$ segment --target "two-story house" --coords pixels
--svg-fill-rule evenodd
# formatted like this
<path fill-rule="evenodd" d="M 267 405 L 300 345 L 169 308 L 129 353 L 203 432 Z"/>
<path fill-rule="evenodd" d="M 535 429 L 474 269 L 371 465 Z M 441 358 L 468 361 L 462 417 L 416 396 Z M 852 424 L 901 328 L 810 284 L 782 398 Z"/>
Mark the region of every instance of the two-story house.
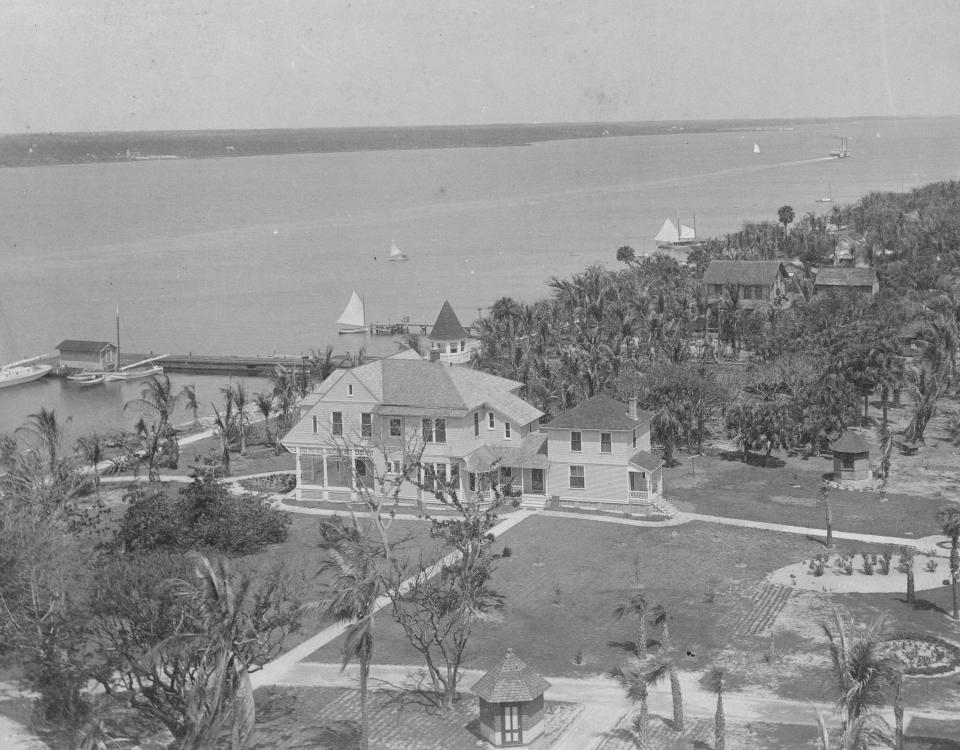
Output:
<path fill-rule="evenodd" d="M 855 294 L 861 294 L 867 296 L 874 296 L 879 290 L 879 282 L 876 272 L 871 268 L 822 267 L 817 273 L 814 284 L 814 294 L 820 294 L 832 291 L 848 295 Z"/>
<path fill-rule="evenodd" d="M 423 359 L 409 349 L 391 357 L 332 374 L 317 389 L 317 401 L 283 439 L 284 446 L 296 456 L 297 499 L 344 500 L 355 498 L 362 485 L 373 492 L 390 492 L 399 485 L 399 498 L 411 501 L 424 495 L 415 485 L 420 484 L 429 494 L 434 481 L 443 480 L 465 492 L 483 488 L 478 475 L 496 469 L 499 483 L 546 497 L 546 457 L 540 452 L 544 437 L 535 432 L 541 412 L 516 395 L 523 384 L 468 368 Z M 404 481 L 414 464 L 419 465 L 417 482 Z"/>
<path fill-rule="evenodd" d="M 548 483 L 551 495 L 559 498 L 561 505 L 585 506 L 624 510 L 631 504 L 653 504 L 662 497 L 662 460 L 650 452 L 650 425 L 652 414 L 638 410 L 635 398 L 628 405 L 604 395 L 597 395 L 560 414 L 541 428 L 546 437 L 549 466 Z"/>
<path fill-rule="evenodd" d="M 752 310 L 785 296 L 789 277 L 781 261 L 747 261 L 711 260 L 702 280 L 706 288 L 708 305 L 723 301 L 725 294 L 736 299 L 738 309 Z"/>

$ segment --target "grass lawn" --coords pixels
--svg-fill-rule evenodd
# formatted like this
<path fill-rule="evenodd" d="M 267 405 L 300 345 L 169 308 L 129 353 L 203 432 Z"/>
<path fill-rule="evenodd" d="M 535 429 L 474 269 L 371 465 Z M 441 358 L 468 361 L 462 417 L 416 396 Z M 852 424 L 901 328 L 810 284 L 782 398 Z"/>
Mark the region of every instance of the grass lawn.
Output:
<path fill-rule="evenodd" d="M 948 637 L 942 613 L 926 609 L 913 610 L 895 601 L 896 595 L 834 596 L 766 584 L 766 574 L 788 563 L 808 558 L 822 550 L 821 544 L 803 537 L 696 522 L 673 528 L 636 528 L 582 520 L 533 516 L 508 532 L 497 544 L 511 547 L 514 555 L 499 561 L 493 585 L 506 596 L 506 606 L 494 618 L 476 624 L 463 668 L 488 669 L 510 646 L 531 666 L 547 676 L 587 676 L 602 673 L 621 659 L 607 642 L 634 638 L 634 620 L 615 621 L 611 610 L 634 592 L 638 579 L 649 601 L 663 604 L 668 613 L 671 637 L 679 652 L 680 669 L 702 675 L 715 664 L 725 667 L 729 690 L 775 692 L 789 699 L 822 700 L 830 679 L 821 622 L 829 621 L 834 603 L 851 607 L 860 620 L 874 615 L 874 606 L 892 608 L 897 629 L 926 631 Z M 421 661 L 387 612 L 377 620 L 376 660 L 382 663 L 417 664 Z M 339 640 L 312 653 L 309 660 L 335 663 L 341 654 Z M 925 678 L 933 687 L 922 691 L 923 698 L 931 698 L 957 678 Z M 839 551 L 879 551 L 862 544 L 840 545 Z"/>
<path fill-rule="evenodd" d="M 681 456 L 682 464 L 665 471 L 664 486 L 666 495 L 680 510 L 705 514 L 819 528 L 825 528 L 824 508 L 818 497 L 823 475 L 832 469 L 832 460 L 824 457 L 771 456 L 772 463 L 765 467 L 761 461 L 741 462 L 737 454 L 726 451 L 714 451 L 693 459 L 695 476 L 688 456 Z M 880 502 L 878 492 L 831 490 L 829 496 L 835 530 L 870 534 L 919 538 L 940 532 L 934 516 L 945 502 L 933 497 L 888 493 L 886 502 Z"/>

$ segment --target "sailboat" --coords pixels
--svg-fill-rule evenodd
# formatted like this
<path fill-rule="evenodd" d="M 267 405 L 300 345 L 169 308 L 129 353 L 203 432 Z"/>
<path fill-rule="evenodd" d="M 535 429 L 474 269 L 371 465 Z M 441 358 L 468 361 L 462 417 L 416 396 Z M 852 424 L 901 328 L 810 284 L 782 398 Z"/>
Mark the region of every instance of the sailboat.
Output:
<path fill-rule="evenodd" d="M 759 143 L 754 143 L 753 148 L 753 153 L 755 154 L 759 154 L 760 152 L 760 148 L 758 144 Z"/>
<path fill-rule="evenodd" d="M 40 357 L 35 357 L 0 366 L 0 388 L 12 386 L 34 381 L 46 376 L 52 369 L 51 365 L 39 363 Z"/>
<path fill-rule="evenodd" d="M 409 259 L 407 255 L 400 250 L 395 241 L 391 240 L 391 246 L 388 261 L 405 261 Z"/>
<path fill-rule="evenodd" d="M 821 203 L 827 203 L 832 202 L 832 188 L 828 182 L 828 195 L 817 199 L 816 202 Z"/>
<path fill-rule="evenodd" d="M 106 381 L 132 380 L 162 374 L 163 368 L 159 365 L 155 364 L 155 360 L 161 359 L 168 355 L 161 355 L 145 359 L 123 367 L 119 367 L 120 347 L 120 325 L 119 306 L 116 308 L 117 361 L 117 365 L 113 371 L 102 373 Z"/>
<path fill-rule="evenodd" d="M 848 158 L 850 154 L 848 146 L 848 141 L 847 137 L 841 137 L 841 143 L 840 148 L 831 150 L 829 155 L 834 158 Z"/>
<path fill-rule="evenodd" d="M 341 316 L 336 320 L 339 327 L 338 333 L 342 334 L 365 333 L 367 329 L 365 318 L 365 311 L 363 299 L 354 290 Z"/>
<path fill-rule="evenodd" d="M 689 247 L 696 244 L 696 233 L 695 228 L 684 225 L 678 221 L 676 226 L 668 217 L 654 239 L 658 243 L 658 247 L 662 249 L 667 249 L 675 247 Z"/>

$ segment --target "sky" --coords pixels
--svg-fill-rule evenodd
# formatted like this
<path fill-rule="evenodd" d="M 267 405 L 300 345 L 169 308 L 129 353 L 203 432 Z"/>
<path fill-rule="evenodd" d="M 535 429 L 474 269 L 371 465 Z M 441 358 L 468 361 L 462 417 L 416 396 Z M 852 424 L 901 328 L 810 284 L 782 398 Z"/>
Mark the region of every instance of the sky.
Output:
<path fill-rule="evenodd" d="M 950 0 L 682 0 L 228 0 L 2 0 L 0 16 L 0 132 L 305 127 L 759 118 L 960 115 L 960 3 Z"/>

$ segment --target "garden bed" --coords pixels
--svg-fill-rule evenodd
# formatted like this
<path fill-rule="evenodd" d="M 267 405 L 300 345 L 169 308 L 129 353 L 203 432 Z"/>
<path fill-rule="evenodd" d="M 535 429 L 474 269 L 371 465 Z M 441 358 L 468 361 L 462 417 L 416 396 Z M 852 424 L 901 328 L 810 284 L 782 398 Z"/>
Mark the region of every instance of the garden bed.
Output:
<path fill-rule="evenodd" d="M 881 654 L 895 656 L 904 666 L 904 674 L 914 676 L 925 676 L 944 675 L 956 671 L 960 665 L 960 647 L 932 635 L 914 632 L 893 632 L 886 637 L 881 648 Z"/>

